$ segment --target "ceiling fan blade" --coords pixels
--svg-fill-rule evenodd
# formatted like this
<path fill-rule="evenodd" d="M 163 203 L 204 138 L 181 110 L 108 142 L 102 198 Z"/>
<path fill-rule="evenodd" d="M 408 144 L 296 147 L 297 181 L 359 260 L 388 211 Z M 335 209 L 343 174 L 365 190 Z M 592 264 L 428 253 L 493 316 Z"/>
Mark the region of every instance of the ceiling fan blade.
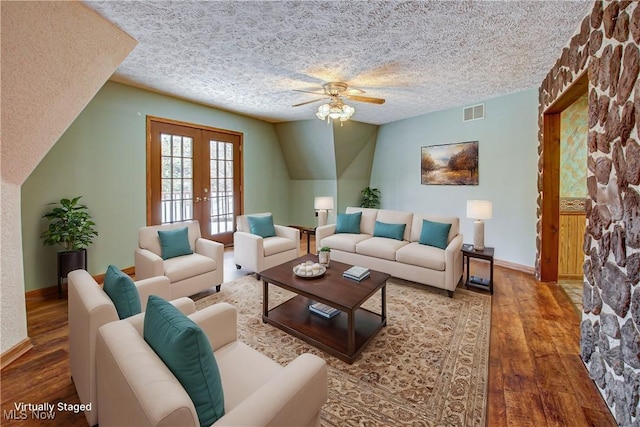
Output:
<path fill-rule="evenodd" d="M 295 107 L 304 105 L 320 101 L 324 99 L 325 98 L 320 98 L 318 99 L 317 99 L 300 103 L 298 104 L 292 105 L 292 107 Z"/>
<path fill-rule="evenodd" d="M 352 95 L 345 95 L 345 97 L 349 99 L 354 101 L 370 103 L 378 104 L 382 104 L 386 101 L 385 100 L 380 98 L 367 97 Z"/>
<path fill-rule="evenodd" d="M 292 90 L 298 92 L 314 94 L 320 96 L 324 95 L 324 92 L 320 92 L 320 93 L 312 91 L 302 90 L 294 89 Z"/>
<path fill-rule="evenodd" d="M 355 88 L 350 88 L 346 91 L 345 91 L 344 95 L 356 95 L 365 93 L 365 91 L 361 89 Z"/>

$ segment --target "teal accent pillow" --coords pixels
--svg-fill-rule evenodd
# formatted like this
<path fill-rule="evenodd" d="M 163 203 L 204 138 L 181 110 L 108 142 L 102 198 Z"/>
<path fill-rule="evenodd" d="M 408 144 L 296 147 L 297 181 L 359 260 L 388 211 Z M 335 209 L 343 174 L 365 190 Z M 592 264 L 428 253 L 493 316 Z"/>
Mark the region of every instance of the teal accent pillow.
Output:
<path fill-rule="evenodd" d="M 422 230 L 419 241 L 420 244 L 446 249 L 448 242 L 448 236 L 451 226 L 449 223 L 441 223 L 427 220 L 423 220 Z"/>
<path fill-rule="evenodd" d="M 402 241 L 406 225 L 407 224 L 395 224 L 387 223 L 376 221 L 373 234 L 374 237 L 382 237 L 394 239 Z"/>
<path fill-rule="evenodd" d="M 276 234 L 272 215 L 265 216 L 247 216 L 251 234 L 259 235 L 264 238 L 275 236 Z"/>
<path fill-rule="evenodd" d="M 362 212 L 355 213 L 349 214 L 346 213 L 337 215 L 336 229 L 335 233 L 343 233 L 360 234 L 360 227 Z"/>
<path fill-rule="evenodd" d="M 201 426 L 209 426 L 224 415 L 224 399 L 220 374 L 209 340 L 200 327 L 171 304 L 158 296 L 152 295 L 148 299 L 143 328 L 143 335 L 145 340 L 175 376 L 193 401 Z"/>
<path fill-rule="evenodd" d="M 193 252 L 189 244 L 188 231 L 187 227 L 170 230 L 158 230 L 158 234 L 160 241 L 162 258 L 165 260 L 175 257 L 192 254 Z"/>
<path fill-rule="evenodd" d="M 131 316 L 141 313 L 141 304 L 138 292 L 131 277 L 124 273 L 113 265 L 109 265 L 106 272 L 104 280 L 103 289 L 112 301 L 121 320 Z"/>

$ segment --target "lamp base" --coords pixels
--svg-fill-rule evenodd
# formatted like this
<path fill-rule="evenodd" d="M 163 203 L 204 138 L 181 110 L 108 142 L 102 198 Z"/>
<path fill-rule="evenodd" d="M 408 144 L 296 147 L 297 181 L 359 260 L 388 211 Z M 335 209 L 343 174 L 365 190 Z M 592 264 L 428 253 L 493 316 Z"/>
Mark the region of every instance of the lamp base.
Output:
<path fill-rule="evenodd" d="M 318 216 L 318 227 L 323 226 L 327 224 L 327 220 L 328 212 L 327 210 L 320 210 L 317 212 Z"/>
<path fill-rule="evenodd" d="M 474 249 L 479 251 L 485 249 L 484 242 L 484 223 L 480 220 L 475 220 L 474 223 Z"/>

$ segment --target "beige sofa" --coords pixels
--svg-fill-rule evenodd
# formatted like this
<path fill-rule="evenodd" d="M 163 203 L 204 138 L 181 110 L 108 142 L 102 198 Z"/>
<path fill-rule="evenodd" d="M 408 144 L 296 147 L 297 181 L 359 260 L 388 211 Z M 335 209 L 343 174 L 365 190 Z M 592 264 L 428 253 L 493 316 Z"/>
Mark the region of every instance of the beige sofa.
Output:
<path fill-rule="evenodd" d="M 119 320 L 118 314 L 114 305 L 109 297 L 86 270 L 76 270 L 69 273 L 68 278 L 68 314 L 69 336 L 69 359 L 71 375 L 81 403 L 86 404 L 91 403 L 91 410 L 84 413 L 90 426 L 98 424 L 98 413 L 96 376 L 95 347 L 98 330 L 102 325 Z M 143 313 L 146 307 L 148 296 L 152 294 L 168 299 L 170 298 L 170 283 L 167 277 L 162 276 L 134 282 L 140 298 Z M 180 298 L 171 302 L 183 313 L 188 314 L 195 312 L 195 304 L 190 298 Z M 144 317 L 144 313 L 126 319 L 137 328 L 141 330 Z"/>
<path fill-rule="evenodd" d="M 226 303 L 218 303 L 188 316 L 202 328 L 210 341 L 221 376 L 224 397 L 225 415 L 215 422 L 213 426 L 320 426 L 320 409 L 327 399 L 327 368 L 324 360 L 311 354 L 300 355 L 285 367 L 237 340 L 237 313 L 234 307 Z M 97 345 L 98 394 L 100 427 L 119 426 L 198 426 L 199 422 L 193 402 L 176 378 L 136 330 L 128 322 L 118 321 L 100 328 Z"/>
<path fill-rule="evenodd" d="M 463 238 L 459 231 L 459 217 L 447 217 L 399 211 L 351 207 L 347 207 L 346 213 L 362 212 L 360 227 L 360 234 L 335 233 L 336 223 L 316 228 L 316 243 L 318 249 L 324 246 L 331 248 L 331 259 L 348 264 L 361 266 L 384 272 L 399 278 L 447 290 L 451 297 L 462 276 L 462 250 Z M 423 219 L 438 222 L 451 224 L 448 239 L 448 245 L 445 249 L 419 244 Z M 406 224 L 402 241 L 383 237 L 373 237 L 375 221 L 394 224 Z"/>
<path fill-rule="evenodd" d="M 223 267 L 224 263 L 224 244 L 202 238 L 198 220 L 180 222 L 139 228 L 138 239 L 139 246 L 134 252 L 136 278 L 141 279 L 159 276 L 166 276 L 171 280 L 171 299 L 193 295 L 215 286 L 218 292 L 224 279 Z M 171 230 L 187 226 L 189 243 L 193 254 L 163 260 L 158 230 Z"/>

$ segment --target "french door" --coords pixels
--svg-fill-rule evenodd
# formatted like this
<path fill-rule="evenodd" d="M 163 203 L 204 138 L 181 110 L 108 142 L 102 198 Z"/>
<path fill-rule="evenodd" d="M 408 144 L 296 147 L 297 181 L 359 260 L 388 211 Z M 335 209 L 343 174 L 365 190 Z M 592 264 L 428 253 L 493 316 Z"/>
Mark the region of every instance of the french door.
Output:
<path fill-rule="evenodd" d="M 200 223 L 202 237 L 228 244 L 232 243 L 236 217 L 242 213 L 242 133 L 216 129 L 151 117 L 147 117 L 147 224 L 154 225 L 196 219 Z"/>

